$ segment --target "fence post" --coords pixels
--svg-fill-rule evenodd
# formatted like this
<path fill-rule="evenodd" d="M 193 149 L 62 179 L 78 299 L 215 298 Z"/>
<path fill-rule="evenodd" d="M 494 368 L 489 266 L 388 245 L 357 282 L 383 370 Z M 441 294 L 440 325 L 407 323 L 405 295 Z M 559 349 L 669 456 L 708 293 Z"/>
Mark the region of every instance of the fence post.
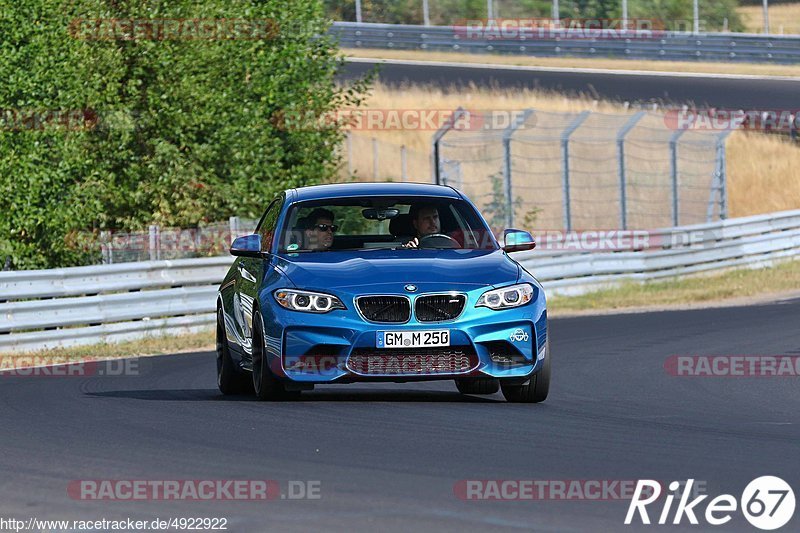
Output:
<path fill-rule="evenodd" d="M 373 165 L 373 180 L 376 181 L 378 180 L 378 143 L 377 138 L 373 137 L 372 138 Z"/>
<path fill-rule="evenodd" d="M 229 218 L 230 236 L 230 244 L 233 244 L 233 241 L 239 236 L 240 226 L 240 218 L 237 216 L 232 216 Z"/>
<path fill-rule="evenodd" d="M 352 132 L 348 130 L 346 133 L 346 138 L 347 160 L 348 178 L 353 175 L 352 149 Z"/>
<path fill-rule="evenodd" d="M 572 228 L 569 170 L 569 138 L 574 131 L 586 120 L 591 113 L 590 111 L 583 111 L 573 120 L 561 134 L 562 160 L 562 180 L 563 202 L 563 210 L 565 231 L 569 232 Z"/>
<path fill-rule="evenodd" d="M 519 127 L 525 123 L 528 118 L 534 111 L 533 109 L 527 109 L 505 128 L 503 135 L 504 172 L 505 212 L 505 218 L 506 228 L 513 228 L 515 216 L 514 210 L 512 178 L 511 141 L 514 133 Z"/>
<path fill-rule="evenodd" d="M 405 145 L 401 145 L 400 149 L 401 157 L 401 181 L 406 183 L 407 179 L 407 150 Z"/>
<path fill-rule="evenodd" d="M 441 184 L 440 149 L 440 141 L 453 126 L 456 121 L 467 112 L 462 107 L 458 107 L 454 112 L 450 119 L 435 132 L 432 138 L 431 165 L 432 163 L 432 179 L 435 184 Z"/>
<path fill-rule="evenodd" d="M 626 135 L 645 114 L 643 110 L 632 116 L 622 128 L 618 132 L 616 140 L 617 144 L 620 191 L 620 219 L 621 229 L 627 230 L 627 202 L 626 179 L 625 167 L 624 140 Z"/>
<path fill-rule="evenodd" d="M 727 177 L 726 172 L 727 168 L 726 161 L 726 139 L 733 130 L 726 130 L 718 135 L 716 141 L 716 152 L 714 178 L 708 208 L 707 219 L 710 223 L 713 217 L 714 199 L 715 194 L 718 190 L 719 198 L 719 215 L 720 219 L 727 219 Z"/>
<path fill-rule="evenodd" d="M 153 261 L 158 260 L 160 255 L 159 244 L 159 227 L 156 225 L 149 225 L 149 252 L 150 260 Z"/>
<path fill-rule="evenodd" d="M 679 191 L 677 146 L 680 136 L 687 130 L 683 129 L 679 129 L 672 134 L 669 141 L 670 157 L 670 171 L 672 195 L 672 223 L 676 228 L 679 224 Z"/>
<path fill-rule="evenodd" d="M 111 231 L 105 230 L 100 232 L 100 238 L 103 264 L 113 264 L 113 257 Z"/>

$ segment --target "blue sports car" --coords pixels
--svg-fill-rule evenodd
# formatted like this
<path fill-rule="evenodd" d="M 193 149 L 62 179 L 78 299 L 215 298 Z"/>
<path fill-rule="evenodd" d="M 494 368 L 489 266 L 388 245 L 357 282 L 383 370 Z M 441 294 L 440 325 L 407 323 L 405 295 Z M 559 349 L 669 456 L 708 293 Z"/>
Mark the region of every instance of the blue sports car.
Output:
<path fill-rule="evenodd" d="M 401 382 L 452 379 L 462 394 L 492 394 L 500 390 L 509 402 L 542 402 L 548 395 L 550 371 L 545 295 L 540 283 L 507 253 L 535 247 L 531 233 L 506 229 L 502 248 L 470 199 L 451 187 L 404 183 L 355 183 L 316 186 L 287 190 L 271 200 L 253 235 L 236 238 L 230 250 L 236 258 L 219 289 L 217 305 L 217 368 L 219 389 L 225 394 L 254 393 L 260 400 L 293 398 L 319 384 L 383 381 Z"/>

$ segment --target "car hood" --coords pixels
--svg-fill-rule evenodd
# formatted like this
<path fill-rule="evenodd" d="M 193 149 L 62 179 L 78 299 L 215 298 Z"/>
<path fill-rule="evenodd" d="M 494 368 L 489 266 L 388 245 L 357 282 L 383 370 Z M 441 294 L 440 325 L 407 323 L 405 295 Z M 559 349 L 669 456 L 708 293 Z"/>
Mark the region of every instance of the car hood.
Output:
<path fill-rule="evenodd" d="M 276 267 L 281 268 L 296 287 L 315 290 L 343 289 L 368 286 L 417 284 L 422 291 L 436 286 L 440 290 L 447 286 L 467 290 L 471 288 L 504 285 L 515 282 L 519 277 L 519 266 L 501 250 L 448 250 L 405 249 L 401 250 L 334 251 L 311 253 L 282 254 L 276 257 Z"/>

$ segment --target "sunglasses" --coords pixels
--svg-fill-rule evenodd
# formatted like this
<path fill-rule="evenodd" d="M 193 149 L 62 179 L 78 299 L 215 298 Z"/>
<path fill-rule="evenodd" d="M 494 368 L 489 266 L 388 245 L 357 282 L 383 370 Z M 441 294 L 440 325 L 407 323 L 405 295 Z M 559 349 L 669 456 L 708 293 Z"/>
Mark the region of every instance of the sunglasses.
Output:
<path fill-rule="evenodd" d="M 318 224 L 313 226 L 313 228 L 324 232 L 329 230 L 334 233 L 338 231 L 338 226 L 336 225 L 322 224 Z"/>

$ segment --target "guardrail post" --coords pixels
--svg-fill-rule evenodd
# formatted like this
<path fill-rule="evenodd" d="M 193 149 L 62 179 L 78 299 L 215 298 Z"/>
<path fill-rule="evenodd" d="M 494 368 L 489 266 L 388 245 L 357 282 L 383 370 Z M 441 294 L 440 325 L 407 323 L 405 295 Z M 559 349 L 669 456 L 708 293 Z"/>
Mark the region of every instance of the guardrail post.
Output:
<path fill-rule="evenodd" d="M 462 107 L 458 107 L 448 121 L 433 134 L 432 141 L 431 161 L 432 167 L 432 179 L 435 184 L 441 184 L 441 165 L 440 142 L 445 135 L 453 126 L 458 119 L 467 112 Z"/>
<path fill-rule="evenodd" d="M 679 129 L 671 135 L 669 142 L 670 156 L 670 170 L 671 184 L 672 206 L 672 218 L 673 226 L 677 227 L 679 224 L 679 192 L 678 169 L 677 144 L 680 137 L 686 130 L 684 129 Z"/>
<path fill-rule="evenodd" d="M 645 114 L 643 110 L 633 115 L 619 131 L 616 138 L 617 144 L 619 172 L 620 192 L 620 219 L 621 229 L 627 230 L 627 206 L 626 183 L 624 144 L 624 140 L 626 135 Z"/>
<path fill-rule="evenodd" d="M 527 109 L 505 128 L 503 135 L 505 198 L 506 206 L 505 221 L 507 229 L 514 227 L 514 217 L 515 219 L 513 196 L 512 177 L 511 142 L 514 132 L 521 126 L 522 126 L 534 111 L 533 109 Z"/>
<path fill-rule="evenodd" d="M 591 113 L 590 111 L 583 111 L 573 120 L 561 134 L 562 162 L 562 181 L 563 203 L 563 212 L 565 231 L 570 232 L 572 227 L 569 168 L 569 138 L 574 131 L 586 120 Z"/>

